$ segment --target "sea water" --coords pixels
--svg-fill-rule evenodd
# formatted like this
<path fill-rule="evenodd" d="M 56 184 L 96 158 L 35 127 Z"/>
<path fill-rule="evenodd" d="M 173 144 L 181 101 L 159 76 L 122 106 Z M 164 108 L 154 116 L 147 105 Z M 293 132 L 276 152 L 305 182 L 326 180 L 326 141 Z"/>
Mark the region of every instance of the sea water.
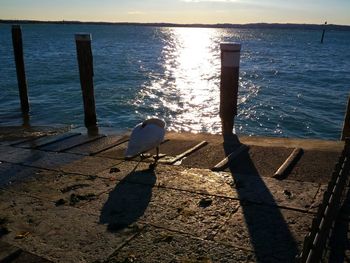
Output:
<path fill-rule="evenodd" d="M 240 67 L 238 113 L 235 122 L 236 133 L 248 135 L 333 139 L 339 139 L 350 89 L 350 31 L 326 31 L 324 43 L 320 45 L 321 31 L 296 29 L 236 29 L 165 27 L 71 24 L 23 24 L 22 28 L 24 55 L 31 111 L 30 120 L 32 124 L 58 124 L 82 126 L 84 117 L 74 35 L 82 32 L 91 33 L 94 70 L 94 86 L 98 124 L 102 127 L 112 127 L 121 131 L 131 128 L 141 121 L 154 115 L 167 121 L 167 130 L 192 132 L 221 133 L 219 113 L 220 57 L 220 42 L 236 42 L 242 44 Z M 0 24 L 0 126 L 19 125 L 21 118 L 10 25 Z"/>

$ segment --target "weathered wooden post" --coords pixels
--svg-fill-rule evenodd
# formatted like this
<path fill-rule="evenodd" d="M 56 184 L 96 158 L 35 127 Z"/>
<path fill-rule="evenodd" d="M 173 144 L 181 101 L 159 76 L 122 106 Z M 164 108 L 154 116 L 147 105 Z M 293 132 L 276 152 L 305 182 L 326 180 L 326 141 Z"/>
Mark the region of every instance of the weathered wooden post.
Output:
<path fill-rule="evenodd" d="M 325 29 L 326 31 L 325 26 L 327 25 L 327 21 L 326 20 L 325 25 L 323 29 L 321 40 L 321 44 L 323 44 L 324 37 L 325 33 Z"/>
<path fill-rule="evenodd" d="M 91 34 L 76 34 L 75 37 L 79 69 L 81 86 L 83 98 L 85 118 L 84 119 L 85 125 L 87 128 L 96 127 L 97 120 L 96 117 L 95 103 L 93 81 L 93 74 L 94 76 L 93 67 L 93 60 L 91 48 Z"/>
<path fill-rule="evenodd" d="M 27 89 L 27 84 L 25 70 L 23 52 L 22 34 L 20 25 L 13 25 L 12 28 L 12 38 L 14 53 L 16 68 L 18 84 L 20 98 L 21 108 L 23 114 L 28 114 L 29 110 L 29 105 Z"/>
<path fill-rule="evenodd" d="M 348 137 L 350 137 L 350 94 L 348 98 L 347 108 L 345 114 L 344 122 L 343 127 L 341 138 L 342 141 L 346 141 L 344 140 Z"/>
<path fill-rule="evenodd" d="M 237 114 L 238 83 L 239 81 L 239 71 L 240 55 L 241 45 L 234 43 L 220 43 L 221 55 L 221 70 L 220 93 L 220 114 L 222 125 L 222 135 L 233 135 L 234 118 Z"/>

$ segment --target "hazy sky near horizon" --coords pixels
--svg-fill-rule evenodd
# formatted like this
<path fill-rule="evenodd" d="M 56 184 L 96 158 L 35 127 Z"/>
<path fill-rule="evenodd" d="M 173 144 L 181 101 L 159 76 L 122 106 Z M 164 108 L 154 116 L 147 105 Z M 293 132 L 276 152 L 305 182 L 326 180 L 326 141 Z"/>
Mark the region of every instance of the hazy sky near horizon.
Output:
<path fill-rule="evenodd" d="M 350 25 L 350 0 L 293 0 L 289 1 L 283 0 L 99 0 L 58 0 L 54 1 L 50 0 L 0 0 L 0 19 L 60 20 L 99 21 L 124 22 L 159 22 L 182 23 L 256 23 L 260 22 L 275 23 L 307 23 L 320 24 L 326 21 L 331 24 Z"/>

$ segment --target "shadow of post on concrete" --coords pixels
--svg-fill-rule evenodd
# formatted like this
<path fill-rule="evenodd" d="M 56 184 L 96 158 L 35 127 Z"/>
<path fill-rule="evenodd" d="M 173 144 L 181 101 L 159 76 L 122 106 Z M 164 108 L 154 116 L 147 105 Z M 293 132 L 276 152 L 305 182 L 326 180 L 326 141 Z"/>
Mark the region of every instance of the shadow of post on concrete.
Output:
<path fill-rule="evenodd" d="M 252 160 L 249 155 L 249 151 L 244 151 L 229 167 L 229 168 L 235 183 L 233 187 L 235 187 L 241 203 L 242 211 L 248 232 L 250 241 L 258 262 L 294 262 L 298 252 L 297 243 L 290 230 L 288 224 L 285 220 L 270 191 L 263 181 Z M 231 153 L 240 146 L 239 138 L 235 135 L 229 136 L 225 135 L 223 145 L 226 156 Z M 248 192 L 252 192 L 256 190 L 259 192 L 259 196 L 265 201 L 256 203 L 245 199 Z M 253 178 L 255 184 L 251 184 Z M 256 189 L 249 189 L 253 187 Z"/>

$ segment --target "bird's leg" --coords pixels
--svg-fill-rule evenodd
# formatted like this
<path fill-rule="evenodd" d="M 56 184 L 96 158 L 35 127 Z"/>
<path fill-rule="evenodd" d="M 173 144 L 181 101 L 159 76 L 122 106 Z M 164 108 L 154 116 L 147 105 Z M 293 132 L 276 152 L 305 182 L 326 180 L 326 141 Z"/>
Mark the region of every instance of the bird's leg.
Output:
<path fill-rule="evenodd" d="M 156 150 L 156 156 L 154 158 L 154 163 L 151 163 L 149 166 L 150 169 L 154 169 L 156 167 L 157 163 L 158 160 L 160 159 L 159 154 L 159 148 L 157 145 Z"/>
<path fill-rule="evenodd" d="M 159 146 L 157 146 L 156 149 L 156 154 L 155 161 L 156 163 L 159 159 Z"/>

